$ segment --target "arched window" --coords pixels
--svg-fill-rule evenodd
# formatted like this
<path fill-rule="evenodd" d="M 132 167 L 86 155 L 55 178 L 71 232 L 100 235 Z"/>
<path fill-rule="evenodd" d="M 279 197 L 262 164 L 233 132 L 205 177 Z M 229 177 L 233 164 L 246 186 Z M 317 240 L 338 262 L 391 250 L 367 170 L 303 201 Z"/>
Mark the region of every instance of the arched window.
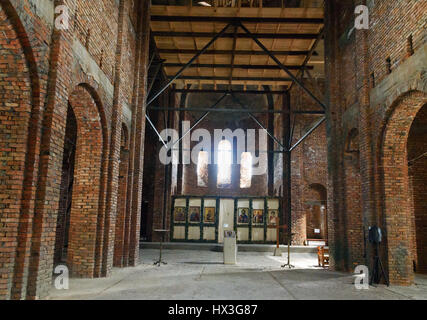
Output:
<path fill-rule="evenodd" d="M 200 151 L 198 157 L 197 169 L 198 181 L 198 186 L 201 187 L 207 187 L 208 185 L 208 171 L 209 153 L 205 151 Z"/>
<path fill-rule="evenodd" d="M 231 184 L 231 176 L 232 154 L 232 147 L 230 142 L 226 140 L 222 140 L 218 146 L 218 164 L 217 187 L 224 187 Z"/>
<path fill-rule="evenodd" d="M 240 188 L 250 188 L 251 186 L 252 174 L 252 154 L 249 152 L 245 152 L 241 154 L 241 158 L 240 179 Z"/>

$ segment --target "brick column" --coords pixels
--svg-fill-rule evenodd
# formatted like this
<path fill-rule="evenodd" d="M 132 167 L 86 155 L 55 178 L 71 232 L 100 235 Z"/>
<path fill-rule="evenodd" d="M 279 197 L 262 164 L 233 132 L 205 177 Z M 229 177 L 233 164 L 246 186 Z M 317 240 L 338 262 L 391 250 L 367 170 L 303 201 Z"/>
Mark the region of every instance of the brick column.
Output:
<path fill-rule="evenodd" d="M 341 124 L 342 116 L 342 111 L 340 98 L 341 86 L 340 79 L 339 58 L 338 29 L 336 1 L 327 1 L 325 4 L 325 32 L 326 80 L 327 86 L 326 97 L 328 109 L 326 111 L 326 119 L 328 151 L 328 237 L 331 255 L 330 260 L 330 268 L 334 270 L 340 270 L 345 269 L 346 243 L 344 239 L 344 224 L 345 220 L 343 216 L 345 213 L 343 202 L 344 195 L 342 193 L 343 188 L 342 179 L 344 173 L 342 164 L 340 159 L 342 144 L 341 140 L 342 134 L 342 128 Z"/>
<path fill-rule="evenodd" d="M 120 0 L 119 8 L 118 25 L 117 41 L 115 61 L 115 71 L 113 101 L 113 110 L 111 124 L 110 155 L 108 171 L 107 201 L 104 228 L 102 254 L 102 265 L 97 264 L 97 268 L 101 267 L 101 276 L 109 276 L 111 272 L 113 264 L 114 248 L 115 227 L 117 208 L 118 178 L 119 172 L 119 163 L 121 143 L 122 113 L 122 107 L 124 100 L 121 89 L 122 67 L 122 54 L 123 38 L 124 18 L 128 14 L 130 1 Z M 98 273 L 99 269 L 95 271 Z"/>
<path fill-rule="evenodd" d="M 374 163 L 372 146 L 374 145 L 372 137 L 372 124 L 370 120 L 372 116 L 372 110 L 370 105 L 369 92 L 369 73 L 368 42 L 368 30 L 356 30 L 355 38 L 356 58 L 356 74 L 357 96 L 360 111 L 359 120 L 360 166 L 363 223 L 365 230 L 368 230 L 369 226 L 376 225 L 380 226 L 379 216 L 375 214 L 375 206 Z M 369 243 L 366 247 L 367 253 L 365 261 L 366 265 L 371 265 L 372 253 L 373 248 Z M 366 0 L 358 0 L 354 5 L 366 5 Z"/>
<path fill-rule="evenodd" d="M 132 157 L 133 165 L 132 170 L 133 174 L 131 206 L 130 205 L 129 246 L 128 244 L 129 252 L 128 265 L 133 266 L 138 265 L 139 255 L 140 223 L 142 199 L 143 158 L 144 154 L 145 122 L 147 92 L 147 76 L 149 56 L 150 17 L 150 1 L 142 1 L 141 6 L 141 43 L 139 61 L 139 78 L 138 95 L 132 118 L 133 132 L 134 136 Z"/>
<path fill-rule="evenodd" d="M 49 77 L 46 109 L 44 114 L 43 123 L 44 130 L 41 144 L 39 177 L 33 224 L 33 232 L 31 242 L 31 253 L 26 298 L 31 299 L 38 299 L 47 295 L 50 288 L 52 276 L 56 225 L 59 203 L 60 179 L 62 171 L 62 158 L 66 121 L 68 105 L 67 97 L 69 96 L 68 88 L 71 81 L 71 56 L 70 39 L 71 31 L 62 31 L 54 29 L 51 50 Z"/>

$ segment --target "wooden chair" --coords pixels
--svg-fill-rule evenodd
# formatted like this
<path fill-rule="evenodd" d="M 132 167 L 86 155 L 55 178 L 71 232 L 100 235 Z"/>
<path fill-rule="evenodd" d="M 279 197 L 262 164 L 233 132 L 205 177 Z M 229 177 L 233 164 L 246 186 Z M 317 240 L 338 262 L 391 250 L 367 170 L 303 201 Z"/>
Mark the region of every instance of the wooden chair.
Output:
<path fill-rule="evenodd" d="M 327 248 L 324 246 L 320 246 L 316 249 L 318 249 L 318 263 L 319 267 L 323 267 L 329 266 L 329 248 Z"/>

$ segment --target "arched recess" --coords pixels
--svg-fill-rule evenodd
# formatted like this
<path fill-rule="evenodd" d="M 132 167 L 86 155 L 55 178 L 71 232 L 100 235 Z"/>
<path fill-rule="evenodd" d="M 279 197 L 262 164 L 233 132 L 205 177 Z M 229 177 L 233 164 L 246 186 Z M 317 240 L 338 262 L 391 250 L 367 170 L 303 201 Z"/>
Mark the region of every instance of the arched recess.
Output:
<path fill-rule="evenodd" d="M 28 251 L 29 245 L 28 237 L 32 219 L 32 209 L 34 205 L 34 196 L 37 164 L 36 157 L 39 146 L 38 140 L 40 125 L 40 86 L 37 67 L 29 38 L 24 26 L 10 1 L 6 0 L 0 2 L 0 56 L 4 62 L 0 66 L 0 193 L 2 197 L 0 207 L 0 233 L 2 237 L 0 241 L 0 299 L 20 298 L 25 276 L 25 267 L 28 263 L 29 255 Z"/>
<path fill-rule="evenodd" d="M 306 210 L 306 239 L 321 239 L 328 240 L 327 212 L 327 191 L 326 187 L 321 184 L 315 183 L 311 184 L 306 192 L 305 202 Z"/>
<path fill-rule="evenodd" d="M 66 261 L 69 235 L 70 215 L 71 211 L 73 187 L 74 183 L 74 174 L 75 160 L 77 141 L 77 123 L 76 116 L 73 109 L 69 103 L 68 105 L 64 142 L 63 153 L 62 170 L 60 190 L 59 209 L 57 219 L 56 236 L 54 256 L 54 261 L 55 265 Z"/>
<path fill-rule="evenodd" d="M 116 267 L 124 267 L 124 247 L 125 239 L 128 235 L 127 231 L 129 228 L 130 218 L 127 214 L 126 205 L 129 163 L 129 132 L 127 126 L 123 122 L 122 126 L 120 155 L 119 176 L 119 182 L 118 184 L 119 188 L 117 198 L 117 213 L 115 231 L 114 259 L 112 264 Z"/>
<path fill-rule="evenodd" d="M 417 114 L 411 127 L 409 134 L 407 148 L 408 155 L 409 177 L 412 215 L 411 220 L 412 234 L 412 252 L 414 271 L 417 273 L 427 274 L 427 183 L 427 104 L 425 104 Z"/>
<path fill-rule="evenodd" d="M 383 183 L 382 196 L 382 214 L 384 218 L 386 231 L 387 260 L 390 283 L 398 285 L 408 285 L 414 282 L 414 268 L 413 264 L 414 242 L 413 211 L 408 166 L 408 145 L 408 139 L 411 127 L 415 118 L 421 109 L 427 102 L 427 95 L 419 91 L 410 91 L 400 96 L 391 106 L 387 123 L 383 133 L 381 159 L 381 169 Z"/>
<path fill-rule="evenodd" d="M 348 237 L 347 246 L 348 252 L 347 256 L 349 260 L 347 265 L 351 268 L 358 265 L 363 264 L 365 247 L 363 233 L 363 225 L 362 204 L 361 193 L 362 195 L 360 168 L 359 130 L 356 128 L 352 128 L 348 133 L 345 144 L 344 155 L 344 171 L 345 213 L 346 225 Z"/>
<path fill-rule="evenodd" d="M 98 241 L 103 231 L 101 222 L 104 216 L 105 172 L 106 168 L 105 163 L 107 148 L 104 142 L 106 138 L 105 121 L 99 99 L 88 90 L 86 85 L 79 85 L 71 94 L 69 98 L 69 105 L 74 113 L 77 126 L 77 136 L 75 148 L 74 173 L 70 210 L 68 238 L 67 263 L 73 276 L 80 277 L 95 277 L 95 264 L 101 258 L 96 250 L 97 246 L 102 246 Z"/>

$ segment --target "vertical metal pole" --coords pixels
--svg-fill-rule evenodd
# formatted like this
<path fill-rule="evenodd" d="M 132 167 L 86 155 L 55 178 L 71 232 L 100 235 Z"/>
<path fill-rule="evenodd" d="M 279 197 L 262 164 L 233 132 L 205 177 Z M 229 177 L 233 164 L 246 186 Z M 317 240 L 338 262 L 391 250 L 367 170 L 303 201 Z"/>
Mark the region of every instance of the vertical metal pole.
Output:
<path fill-rule="evenodd" d="M 287 160 L 288 165 L 287 166 L 288 183 L 287 194 L 287 205 L 288 203 L 287 211 L 288 217 L 287 215 L 288 223 L 288 239 L 289 243 L 291 243 L 292 237 L 292 184 L 291 167 L 291 163 L 292 153 L 293 152 L 290 151 L 286 152 Z"/>
<path fill-rule="evenodd" d="M 290 97 L 290 93 L 288 90 L 284 96 L 285 101 L 284 102 L 284 107 L 287 109 L 288 113 L 286 114 L 287 120 L 286 120 L 288 127 L 287 137 L 287 141 L 289 141 L 287 156 L 288 182 L 288 201 L 287 199 L 288 207 L 288 236 L 289 246 L 291 245 L 292 237 L 292 178 L 291 174 L 292 162 L 292 149 L 291 151 L 293 129 L 291 129 L 291 110 Z M 288 262 L 290 267 L 290 251 L 288 254 Z"/>
<path fill-rule="evenodd" d="M 290 260 L 291 249 L 290 249 L 292 238 L 292 179 L 291 175 L 292 159 L 292 153 L 290 149 L 291 133 L 292 130 L 291 125 L 291 115 L 290 96 L 288 90 L 282 94 L 283 104 L 283 108 L 285 112 L 283 114 L 283 122 L 284 133 L 283 137 L 287 144 L 288 143 L 286 152 L 283 155 L 283 163 L 286 168 L 287 169 L 283 168 L 284 176 L 286 171 L 286 177 L 283 177 L 283 195 L 286 200 L 286 211 L 288 247 L 288 258 L 287 264 L 283 265 L 282 267 L 294 268 L 295 267 L 291 265 Z M 286 192 L 285 189 L 285 183 L 286 185 Z"/>

